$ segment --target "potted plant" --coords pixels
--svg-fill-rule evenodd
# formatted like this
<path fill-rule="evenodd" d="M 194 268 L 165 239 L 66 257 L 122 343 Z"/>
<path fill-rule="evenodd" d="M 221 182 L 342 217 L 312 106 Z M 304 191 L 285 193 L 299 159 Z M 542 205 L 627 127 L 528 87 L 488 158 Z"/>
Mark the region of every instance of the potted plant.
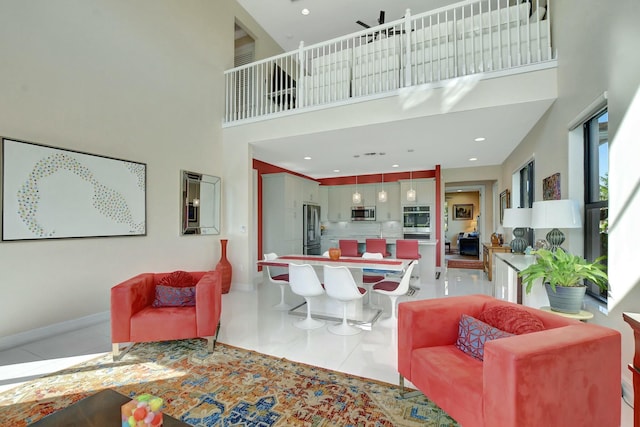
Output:
<path fill-rule="evenodd" d="M 608 277 L 605 266 L 602 262 L 606 256 L 598 257 L 595 261 L 589 262 L 582 257 L 567 253 L 561 247 L 555 250 L 541 249 L 532 252 L 536 257 L 536 262 L 523 269 L 519 274 L 526 287 L 526 292 L 530 294 L 533 284 L 537 279 L 541 279 L 545 286 L 552 310 L 567 313 L 578 313 L 581 309 L 586 287 L 582 280 L 588 280 L 596 284 L 603 290 L 607 289 Z"/>

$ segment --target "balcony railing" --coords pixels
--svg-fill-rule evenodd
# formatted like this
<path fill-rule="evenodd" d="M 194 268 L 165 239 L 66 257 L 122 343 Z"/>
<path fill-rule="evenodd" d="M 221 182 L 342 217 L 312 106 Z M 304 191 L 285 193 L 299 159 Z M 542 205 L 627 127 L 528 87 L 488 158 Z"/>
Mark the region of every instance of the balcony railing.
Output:
<path fill-rule="evenodd" d="M 229 70 L 225 72 L 225 123 L 229 124 L 291 113 L 297 110 L 306 110 L 344 104 L 370 98 L 385 96 L 403 87 L 434 83 L 467 75 L 500 71 L 516 73 L 529 70 L 521 67 L 545 62 L 553 59 L 550 30 L 549 0 L 540 5 L 542 0 L 532 0 L 509 7 L 509 0 L 488 1 L 477 0 L 464 2 L 412 16 L 408 9 L 405 18 L 308 47 L 301 43 L 299 49 Z"/>

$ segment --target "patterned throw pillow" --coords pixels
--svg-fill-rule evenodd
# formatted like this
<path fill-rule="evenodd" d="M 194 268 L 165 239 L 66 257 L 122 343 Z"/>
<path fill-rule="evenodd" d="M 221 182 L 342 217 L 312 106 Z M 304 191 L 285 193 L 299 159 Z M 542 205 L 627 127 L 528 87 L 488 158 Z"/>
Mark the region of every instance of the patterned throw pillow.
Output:
<path fill-rule="evenodd" d="M 456 342 L 456 346 L 465 353 L 479 360 L 483 360 L 484 352 L 484 346 L 487 341 L 493 340 L 506 337 L 513 336 L 513 334 L 500 330 L 477 319 L 466 314 L 462 314 L 459 324 L 459 331 L 458 338 Z"/>
<path fill-rule="evenodd" d="M 173 287 L 194 286 L 195 282 L 192 276 L 188 272 L 182 271 L 175 271 L 163 277 L 158 283 L 158 285 L 170 286 Z"/>
<path fill-rule="evenodd" d="M 534 315 L 527 311 L 518 307 L 505 305 L 503 306 L 499 305 L 484 310 L 478 317 L 478 319 L 498 329 L 514 334 L 521 334 L 540 331 L 545 329 L 544 325 L 541 320 Z"/>
<path fill-rule="evenodd" d="M 158 285 L 156 287 L 155 299 L 152 305 L 154 307 L 178 307 L 195 306 L 195 292 L 196 288 L 194 286 L 184 287 L 186 286 L 177 287 Z"/>

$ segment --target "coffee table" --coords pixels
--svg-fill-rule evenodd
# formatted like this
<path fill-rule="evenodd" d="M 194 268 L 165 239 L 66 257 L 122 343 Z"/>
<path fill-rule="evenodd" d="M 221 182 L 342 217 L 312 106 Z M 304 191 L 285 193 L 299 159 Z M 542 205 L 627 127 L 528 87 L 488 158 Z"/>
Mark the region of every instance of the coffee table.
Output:
<path fill-rule="evenodd" d="M 81 400 L 61 410 L 47 416 L 32 424 L 31 427 L 71 427 L 75 426 L 110 427 L 122 425 L 120 407 L 132 399 L 110 389 L 106 389 Z M 189 425 L 163 413 L 163 427 L 189 427 Z"/>

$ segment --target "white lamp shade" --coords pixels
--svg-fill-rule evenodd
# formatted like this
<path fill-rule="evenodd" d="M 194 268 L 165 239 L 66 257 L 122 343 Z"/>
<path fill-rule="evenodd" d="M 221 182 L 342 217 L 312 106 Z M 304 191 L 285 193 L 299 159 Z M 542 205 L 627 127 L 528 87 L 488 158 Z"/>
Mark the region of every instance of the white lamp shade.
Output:
<path fill-rule="evenodd" d="M 532 209 L 528 208 L 504 208 L 503 227 L 512 228 L 531 227 Z"/>
<path fill-rule="evenodd" d="M 410 202 L 416 201 L 416 192 L 413 188 L 409 188 L 411 189 L 407 190 L 406 197 L 407 201 L 412 201 Z"/>
<path fill-rule="evenodd" d="M 578 205 L 574 200 L 566 199 L 562 200 L 552 200 L 533 202 L 531 227 L 537 229 L 568 228 L 578 228 L 582 227 L 582 221 Z"/>
<path fill-rule="evenodd" d="M 352 194 L 352 202 L 355 204 L 360 204 L 362 200 L 361 195 L 360 193 L 356 191 L 356 192 Z"/>
<path fill-rule="evenodd" d="M 378 201 L 381 202 L 386 202 L 387 200 L 387 193 L 385 190 L 381 190 L 378 194 Z"/>

